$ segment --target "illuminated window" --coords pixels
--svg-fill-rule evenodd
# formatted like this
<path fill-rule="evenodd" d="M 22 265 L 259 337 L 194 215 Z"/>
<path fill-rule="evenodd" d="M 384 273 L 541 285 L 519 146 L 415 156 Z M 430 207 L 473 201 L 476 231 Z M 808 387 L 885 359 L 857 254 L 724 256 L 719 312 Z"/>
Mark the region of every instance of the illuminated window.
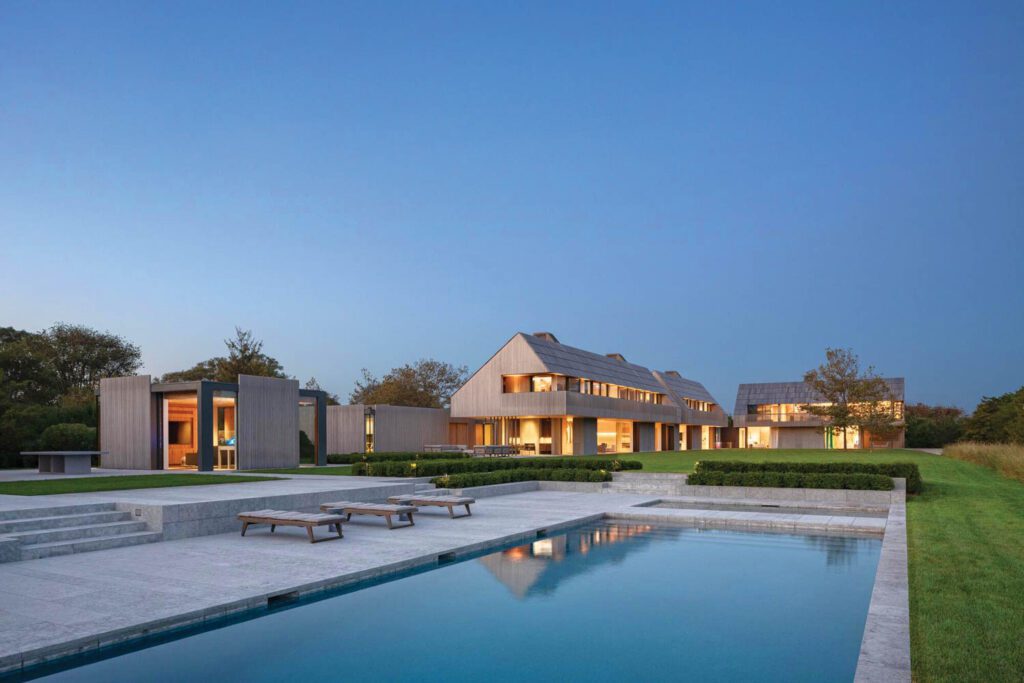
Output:
<path fill-rule="evenodd" d="M 552 376 L 534 376 L 531 378 L 532 384 L 532 392 L 552 392 Z"/>
<path fill-rule="evenodd" d="M 375 408 L 369 407 L 364 410 L 364 452 L 369 453 L 374 453 L 375 422 Z"/>

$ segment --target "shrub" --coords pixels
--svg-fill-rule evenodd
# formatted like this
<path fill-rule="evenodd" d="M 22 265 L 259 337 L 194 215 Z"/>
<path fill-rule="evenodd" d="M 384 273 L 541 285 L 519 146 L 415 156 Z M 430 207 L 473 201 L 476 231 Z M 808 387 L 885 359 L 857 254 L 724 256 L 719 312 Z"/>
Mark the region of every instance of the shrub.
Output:
<path fill-rule="evenodd" d="M 561 481 L 584 482 L 603 482 L 611 480 L 612 475 L 610 471 L 575 468 L 520 468 L 486 472 L 474 472 L 435 477 L 430 481 L 438 486 L 446 488 L 462 488 L 525 481 Z"/>
<path fill-rule="evenodd" d="M 695 473 L 718 472 L 789 472 L 809 474 L 815 473 L 860 474 L 884 475 L 890 477 L 906 478 L 908 493 L 920 493 L 923 489 L 923 482 L 917 465 L 912 463 L 880 463 L 828 462 L 753 462 L 731 461 L 699 461 L 695 468 Z"/>
<path fill-rule="evenodd" d="M 892 478 L 881 474 L 851 473 L 810 473 L 778 471 L 728 471 L 710 470 L 689 475 L 688 483 L 692 485 L 762 487 L 876 490 L 891 490 L 893 486 Z"/>
<path fill-rule="evenodd" d="M 42 433 L 38 441 L 39 450 L 50 451 L 91 451 L 96 449 L 97 430 L 93 427 L 78 423 L 62 423 L 49 426 Z"/>
<path fill-rule="evenodd" d="M 476 472 L 486 472 L 522 469 L 571 469 L 616 471 L 642 468 L 642 463 L 635 461 L 623 461 L 615 459 L 569 458 L 466 458 L 455 460 L 431 460 L 407 462 L 397 462 L 393 461 L 357 463 L 353 464 L 353 473 L 357 475 L 395 477 L 430 476 Z"/>
<path fill-rule="evenodd" d="M 382 452 L 380 453 L 365 453 L 329 454 L 327 458 L 328 464 L 352 464 L 362 462 L 408 461 L 419 460 L 453 460 L 467 458 L 471 458 L 472 454 L 454 453 L 424 452 Z"/>

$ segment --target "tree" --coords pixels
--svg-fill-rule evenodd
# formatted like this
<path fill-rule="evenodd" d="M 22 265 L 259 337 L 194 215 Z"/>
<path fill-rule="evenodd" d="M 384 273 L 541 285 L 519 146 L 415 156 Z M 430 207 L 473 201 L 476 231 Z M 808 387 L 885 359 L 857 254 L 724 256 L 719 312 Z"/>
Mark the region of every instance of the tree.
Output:
<path fill-rule="evenodd" d="M 335 394 L 328 392 L 322 389 L 315 377 L 311 377 L 306 383 L 304 388 L 308 390 L 319 391 L 324 391 L 327 395 L 326 401 L 328 405 L 340 405 L 339 397 Z"/>
<path fill-rule="evenodd" d="M 1024 386 L 1017 390 L 995 397 L 984 397 L 971 416 L 964 421 L 964 440 L 992 443 L 1024 443 Z"/>
<path fill-rule="evenodd" d="M 58 323 L 40 334 L 40 348 L 47 357 L 47 361 L 57 378 L 57 391 L 64 401 L 73 403 L 91 402 L 100 379 L 134 374 L 142 365 L 140 348 L 120 336 L 105 332 L 101 332 L 85 326 L 65 323 Z"/>
<path fill-rule="evenodd" d="M 235 338 L 223 340 L 229 352 L 227 357 L 215 357 L 198 363 L 190 369 L 165 374 L 159 381 L 166 382 L 208 380 L 226 382 L 236 382 L 240 374 L 282 378 L 287 378 L 280 363 L 276 360 L 263 352 L 263 341 L 255 339 L 251 331 L 235 327 Z"/>
<path fill-rule="evenodd" d="M 931 406 L 919 403 L 906 406 L 905 412 L 906 420 L 906 446 L 913 448 L 939 448 L 957 441 L 962 437 L 964 426 L 964 413 L 960 408 L 949 406 Z"/>
<path fill-rule="evenodd" d="M 28 404 L 37 405 L 55 404 L 60 396 L 59 380 L 57 375 L 49 361 L 50 355 L 47 348 L 45 339 L 40 335 L 8 327 L 0 329 L 0 415 L 11 406 Z"/>
<path fill-rule="evenodd" d="M 876 374 L 872 366 L 861 373 L 858 358 L 851 350 L 826 348 L 826 363 L 804 374 L 804 380 L 821 398 L 822 402 L 800 406 L 804 411 L 825 419 L 832 429 L 842 429 L 844 449 L 846 445 L 846 431 L 849 427 L 862 426 L 878 436 L 888 436 L 899 429 L 892 407 L 894 399 L 883 379 Z"/>
<path fill-rule="evenodd" d="M 350 404 L 382 404 L 420 407 L 443 408 L 448 406 L 452 395 L 466 380 L 469 370 L 464 366 L 457 367 L 447 363 L 430 359 L 421 359 L 412 364 L 394 368 L 382 378 L 378 379 L 366 369 L 362 370 L 362 380 L 355 383 L 355 387 L 350 396 Z"/>

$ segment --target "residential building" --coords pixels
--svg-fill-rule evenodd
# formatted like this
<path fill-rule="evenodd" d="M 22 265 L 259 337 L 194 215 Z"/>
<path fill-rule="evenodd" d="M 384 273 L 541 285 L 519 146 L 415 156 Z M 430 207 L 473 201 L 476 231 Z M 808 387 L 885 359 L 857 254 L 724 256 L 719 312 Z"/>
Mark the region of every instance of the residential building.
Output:
<path fill-rule="evenodd" d="M 882 438 L 857 425 L 844 430 L 827 429 L 827 421 L 803 409 L 805 405 L 826 403 L 806 382 L 788 382 L 744 384 L 739 385 L 733 416 L 734 426 L 738 428 L 740 448 L 835 448 L 904 447 L 904 430 L 902 426 L 896 436 Z M 894 418 L 903 424 L 905 385 L 905 378 L 885 378 L 891 399 L 886 404 L 892 410 Z"/>
<path fill-rule="evenodd" d="M 301 389 L 297 380 L 239 375 L 237 383 L 206 381 L 153 383 L 149 375 L 101 379 L 98 395 L 100 449 L 107 452 L 100 459 L 104 468 L 157 470 L 166 469 L 203 471 L 287 467 L 296 467 L 300 464 L 299 441 L 300 424 L 304 424 L 318 464 L 326 464 L 326 392 Z"/>
<path fill-rule="evenodd" d="M 451 397 L 451 419 L 472 421 L 472 445 L 504 445 L 516 447 L 521 454 L 560 455 L 717 448 L 720 429 L 728 424 L 728 417 L 703 386 L 672 371 L 656 372 L 629 362 L 620 354 L 599 354 L 562 344 L 549 332 L 531 334 L 517 333 Z"/>

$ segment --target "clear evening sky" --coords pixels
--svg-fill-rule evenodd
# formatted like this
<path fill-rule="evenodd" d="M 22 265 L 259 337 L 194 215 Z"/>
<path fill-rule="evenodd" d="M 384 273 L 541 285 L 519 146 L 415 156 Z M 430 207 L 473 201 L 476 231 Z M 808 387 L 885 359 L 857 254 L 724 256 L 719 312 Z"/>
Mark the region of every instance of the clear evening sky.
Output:
<path fill-rule="evenodd" d="M 289 373 L 346 396 L 362 366 L 378 373 L 421 356 L 477 367 L 516 331 L 553 331 L 563 342 L 691 376 L 705 383 L 730 412 L 739 382 L 797 379 L 832 346 L 850 347 L 882 373 L 907 377 L 907 400 L 974 406 L 978 399 L 1024 385 L 1024 5 L 1019 2 L 595 3 L 437 3 L 6 2 L 0 13 L 0 325 L 39 330 L 57 321 L 79 322 L 121 334 L 142 346 L 147 373 L 160 374 L 220 353 L 235 324 L 254 331 Z"/>

